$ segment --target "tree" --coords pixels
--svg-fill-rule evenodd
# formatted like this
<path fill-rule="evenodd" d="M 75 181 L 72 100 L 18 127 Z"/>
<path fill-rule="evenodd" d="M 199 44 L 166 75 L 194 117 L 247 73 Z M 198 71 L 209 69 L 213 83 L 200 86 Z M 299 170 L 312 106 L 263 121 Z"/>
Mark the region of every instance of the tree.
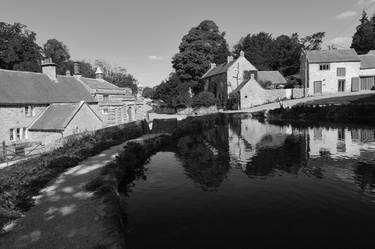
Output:
<path fill-rule="evenodd" d="M 143 89 L 142 96 L 145 98 L 153 98 L 154 93 L 154 89 L 150 87 L 146 87 Z"/>
<path fill-rule="evenodd" d="M 44 56 L 48 58 L 52 58 L 52 60 L 56 65 L 57 63 L 57 74 L 65 74 L 68 68 L 70 56 L 68 48 L 64 43 L 55 39 L 49 39 L 43 46 L 43 48 Z"/>
<path fill-rule="evenodd" d="M 173 57 L 172 62 L 173 67 L 176 71 L 177 75 L 180 79 L 182 83 L 186 84 L 192 88 L 194 93 L 200 92 L 204 87 L 199 82 L 202 75 L 208 70 L 210 63 L 220 64 L 226 62 L 227 58 L 230 54 L 227 43 L 224 37 L 226 33 L 220 32 L 218 26 L 213 21 L 205 20 L 196 27 L 192 28 L 182 39 L 182 41 L 179 47 L 179 52 Z"/>
<path fill-rule="evenodd" d="M 375 27 L 375 22 L 374 18 L 371 19 L 373 23 L 371 23 L 367 15 L 366 11 L 363 11 L 362 16 L 360 20 L 360 25 L 357 26 L 356 31 L 353 37 L 351 48 L 354 48 L 358 54 L 365 54 L 370 50 L 375 48 L 374 40 L 375 36 L 375 32 L 374 25 Z"/>
<path fill-rule="evenodd" d="M 251 35 L 249 34 L 240 40 L 234 47 L 234 53 L 237 58 L 241 52 L 239 51 L 244 51 L 246 59 L 250 61 L 258 70 L 272 70 L 272 65 L 274 61 L 273 57 L 274 45 L 274 40 L 269 33 L 262 32 L 260 33 Z"/>
<path fill-rule="evenodd" d="M 127 87 L 131 89 L 133 93 L 133 94 L 137 94 L 138 88 L 137 84 L 137 80 L 131 74 L 127 73 L 127 71 L 124 67 L 118 66 L 114 66 L 110 63 L 104 60 L 96 60 L 95 63 L 96 67 L 100 66 L 103 71 L 104 75 L 104 79 L 111 83 L 115 84 L 119 87 Z"/>
<path fill-rule="evenodd" d="M 153 99 L 161 100 L 171 107 L 184 106 L 190 106 L 191 102 L 188 86 L 181 81 L 179 77 L 176 73 L 171 73 L 168 79 L 163 81 L 161 84 L 155 87 L 155 91 L 153 97 Z"/>
<path fill-rule="evenodd" d="M 297 33 L 293 33 L 290 37 L 286 35 L 282 35 L 276 38 L 274 42 L 273 61 L 271 65 L 271 69 L 280 71 L 284 76 L 292 75 L 298 73 L 300 68 L 300 57 L 302 50 L 301 50 L 303 45 L 300 42 Z"/>
<path fill-rule="evenodd" d="M 302 38 L 300 42 L 303 47 L 304 50 L 321 50 L 321 46 L 323 39 L 325 35 L 325 32 L 318 32 L 308 36 Z"/>
<path fill-rule="evenodd" d="M 33 32 L 27 29 L 27 26 L 20 23 L 9 24 L 4 22 L 0 22 L 0 68 L 14 70 L 40 72 L 41 49 L 36 42 L 36 34 Z"/>
<path fill-rule="evenodd" d="M 203 91 L 193 97 L 192 100 L 192 107 L 209 107 L 213 105 L 216 105 L 217 103 L 218 102 L 213 93 L 207 91 Z"/>

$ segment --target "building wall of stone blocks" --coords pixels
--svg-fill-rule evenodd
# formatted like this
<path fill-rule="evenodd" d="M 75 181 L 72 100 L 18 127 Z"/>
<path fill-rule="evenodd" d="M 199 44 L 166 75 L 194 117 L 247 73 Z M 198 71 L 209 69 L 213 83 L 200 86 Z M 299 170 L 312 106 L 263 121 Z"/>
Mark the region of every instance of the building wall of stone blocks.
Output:
<path fill-rule="evenodd" d="M 47 105 L 43 105 L 33 106 L 33 115 L 27 116 L 25 112 L 26 105 L 17 105 L 13 106 L 0 106 L 0 142 L 5 141 L 7 145 L 15 142 L 10 141 L 10 129 L 24 128 L 28 128 L 39 116 L 47 107 Z M 29 135 L 27 130 L 27 134 L 23 134 L 18 142 L 30 141 Z"/>

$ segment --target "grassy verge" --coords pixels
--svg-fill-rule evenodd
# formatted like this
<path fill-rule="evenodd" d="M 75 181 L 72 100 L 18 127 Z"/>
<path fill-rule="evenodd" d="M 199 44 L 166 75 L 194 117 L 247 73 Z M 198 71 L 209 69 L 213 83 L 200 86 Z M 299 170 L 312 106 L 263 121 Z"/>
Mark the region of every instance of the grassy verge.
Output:
<path fill-rule="evenodd" d="M 20 217 L 24 211 L 28 210 L 33 204 L 32 197 L 36 195 L 46 184 L 68 168 L 75 166 L 80 162 L 89 157 L 97 154 L 104 150 L 121 143 L 127 140 L 135 138 L 149 132 L 148 127 L 146 122 L 137 122 L 128 124 L 104 129 L 92 133 L 88 133 L 70 137 L 65 142 L 63 146 L 53 151 L 44 154 L 39 157 L 24 161 L 0 170 L 0 229 L 7 221 Z"/>

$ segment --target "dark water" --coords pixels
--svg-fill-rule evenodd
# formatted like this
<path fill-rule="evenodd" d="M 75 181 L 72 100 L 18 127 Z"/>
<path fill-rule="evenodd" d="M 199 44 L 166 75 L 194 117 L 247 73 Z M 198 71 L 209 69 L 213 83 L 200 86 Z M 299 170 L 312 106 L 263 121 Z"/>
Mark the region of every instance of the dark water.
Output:
<path fill-rule="evenodd" d="M 375 245 L 375 130 L 356 128 L 307 128 L 297 130 L 290 126 L 279 126 L 262 124 L 255 120 L 239 117 L 230 119 L 228 125 L 215 128 L 201 134 L 182 138 L 173 145 L 152 157 L 146 167 L 145 179 L 137 180 L 134 187 L 127 200 L 127 210 L 129 221 L 127 236 L 128 248 L 269 248 L 363 248 Z"/>

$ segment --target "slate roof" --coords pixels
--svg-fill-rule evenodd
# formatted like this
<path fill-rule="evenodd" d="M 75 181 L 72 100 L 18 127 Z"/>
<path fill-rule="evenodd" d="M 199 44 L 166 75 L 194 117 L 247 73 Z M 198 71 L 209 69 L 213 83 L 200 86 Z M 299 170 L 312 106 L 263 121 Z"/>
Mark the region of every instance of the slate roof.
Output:
<path fill-rule="evenodd" d="M 96 79 L 81 77 L 80 80 L 82 80 L 89 88 L 94 89 L 105 89 L 118 90 L 122 89 L 117 86 L 108 82 L 108 81 L 100 79 Z"/>
<path fill-rule="evenodd" d="M 45 111 L 29 129 L 31 131 L 35 130 L 54 131 L 64 131 L 66 127 L 74 116 L 81 106 L 80 103 L 66 103 L 62 104 L 51 104 Z"/>
<path fill-rule="evenodd" d="M 83 102 L 78 103 L 61 103 L 51 104 L 29 129 L 31 131 L 64 131 L 70 122 L 83 105 L 87 105 Z M 92 112 L 97 115 L 94 111 Z"/>
<path fill-rule="evenodd" d="M 361 60 L 360 69 L 375 69 L 375 55 L 373 54 L 368 54 L 364 55 L 359 55 L 359 56 Z"/>
<path fill-rule="evenodd" d="M 318 50 L 306 51 L 306 56 L 307 60 L 311 63 L 322 63 L 343 62 L 359 62 L 360 58 L 359 57 L 354 49 L 343 49 L 339 50 Z"/>
<path fill-rule="evenodd" d="M 62 103 L 71 103 L 83 101 L 90 103 L 98 103 L 91 95 L 87 89 L 75 78 L 71 76 L 57 76 L 57 82 L 52 81 L 48 76 L 40 73 L 27 72 L 4 70 L 0 70 L 0 104 L 6 105 L 19 104 L 39 104 Z"/>
<path fill-rule="evenodd" d="M 229 67 L 234 64 L 236 60 L 234 60 L 228 63 L 225 63 L 218 65 L 215 67 L 211 69 L 202 76 L 202 79 L 210 77 L 224 73 L 226 73 Z"/>
<path fill-rule="evenodd" d="M 258 71 L 258 82 L 272 82 L 272 84 L 286 84 L 287 82 L 286 80 L 279 71 Z"/>

